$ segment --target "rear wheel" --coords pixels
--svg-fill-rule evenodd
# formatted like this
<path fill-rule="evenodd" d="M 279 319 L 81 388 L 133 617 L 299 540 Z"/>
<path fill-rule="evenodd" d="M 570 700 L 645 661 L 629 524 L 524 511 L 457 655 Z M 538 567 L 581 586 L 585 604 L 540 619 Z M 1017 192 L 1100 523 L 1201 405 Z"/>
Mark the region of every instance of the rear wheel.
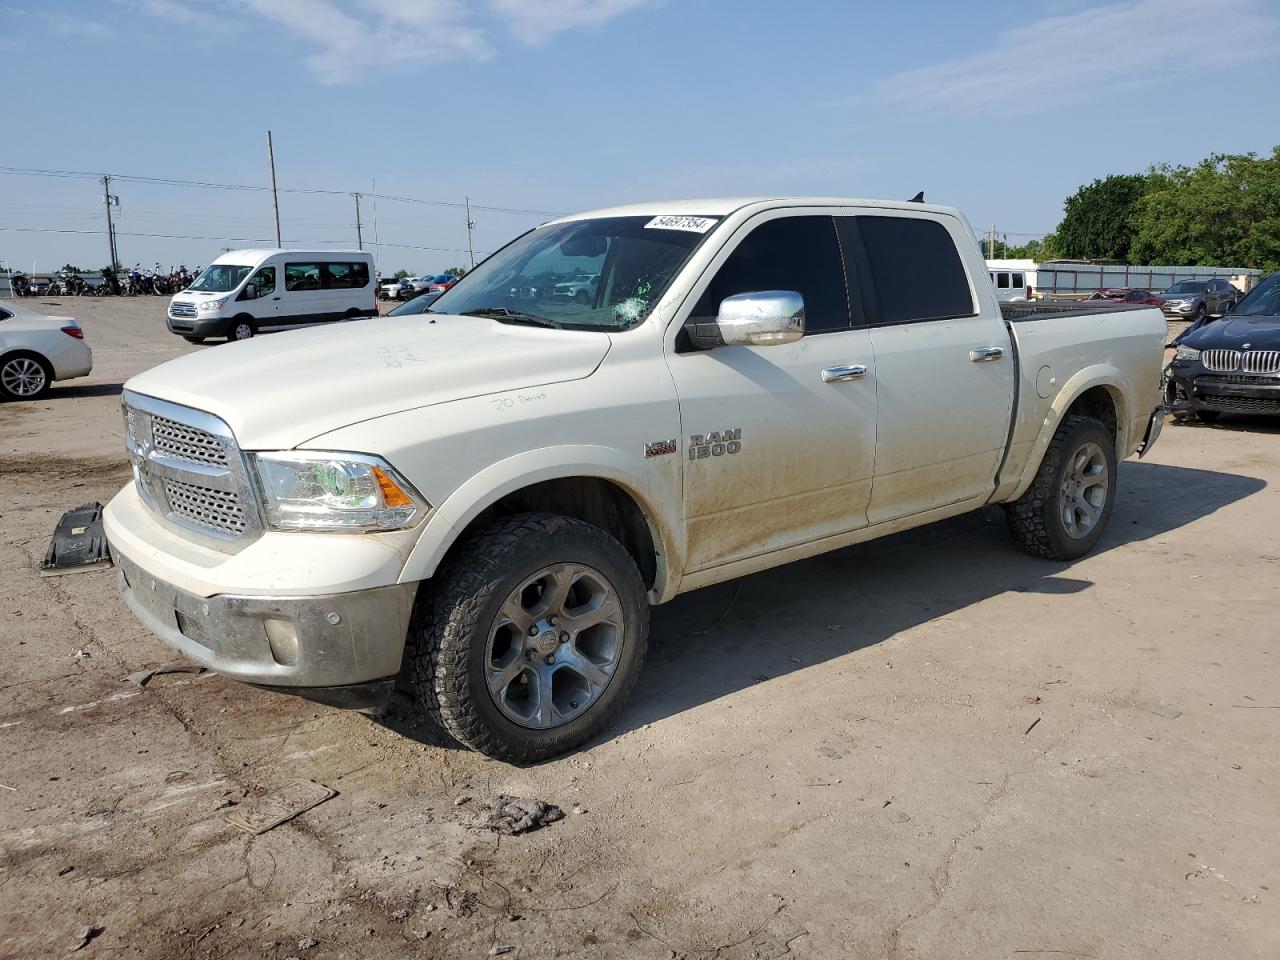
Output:
<path fill-rule="evenodd" d="M 0 397 L 12 400 L 30 400 L 39 398 L 48 392 L 53 379 L 53 372 L 46 360 L 33 354 L 17 354 L 0 361 Z"/>
<path fill-rule="evenodd" d="M 548 514 L 522 514 L 496 523 L 472 537 L 419 597 L 410 629 L 412 674 L 420 700 L 439 725 L 460 742 L 492 757 L 518 763 L 533 762 L 567 751 L 597 733 L 624 702 L 638 676 L 647 641 L 649 612 L 643 584 L 634 562 L 621 545 L 601 529 L 579 520 Z"/>
<path fill-rule="evenodd" d="M 1092 418 L 1071 416 L 1060 425 L 1046 452 L 1032 484 L 1019 500 L 1005 507 L 1008 524 L 1015 542 L 1027 552 L 1050 559 L 1067 560 L 1078 558 L 1092 549 L 1104 531 L 1113 506 L 1116 482 L 1115 440 L 1102 423 Z"/>

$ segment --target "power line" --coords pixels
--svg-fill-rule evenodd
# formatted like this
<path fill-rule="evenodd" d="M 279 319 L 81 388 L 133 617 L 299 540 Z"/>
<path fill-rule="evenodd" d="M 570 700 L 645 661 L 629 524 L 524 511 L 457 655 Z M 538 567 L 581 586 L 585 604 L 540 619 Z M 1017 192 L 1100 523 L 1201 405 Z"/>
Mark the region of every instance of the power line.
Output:
<path fill-rule="evenodd" d="M 267 192 L 271 190 L 271 186 L 242 184 L 234 184 L 173 178 L 120 174 L 111 174 L 112 179 L 127 182 L 240 191 Z M 0 174 L 11 175 L 100 180 L 102 175 L 91 172 L 5 166 L 0 166 Z M 382 194 L 362 193 L 362 195 L 390 201 L 462 209 L 466 208 L 465 202 L 424 199 Z M 490 212 L 520 215 L 557 217 L 564 215 L 560 212 L 470 204 L 471 208 Z M 352 191 L 297 187 L 284 187 L 277 191 L 281 193 L 350 197 Z"/>
<path fill-rule="evenodd" d="M 273 242 L 271 238 L 258 238 L 180 235 L 116 231 L 117 236 L 144 238 L 189 240 L 198 241 L 225 241 L 269 244 Z M 97 230 L 0 226 L 0 232 L 50 233 L 58 234 L 101 235 L 103 231 Z M 464 254 L 468 253 L 467 249 L 385 243 L 381 246 L 386 246 L 425 251 Z M 312 239 L 288 238 L 287 242 L 297 244 L 313 243 L 318 244 L 329 244 L 350 243 L 346 240 Z"/>

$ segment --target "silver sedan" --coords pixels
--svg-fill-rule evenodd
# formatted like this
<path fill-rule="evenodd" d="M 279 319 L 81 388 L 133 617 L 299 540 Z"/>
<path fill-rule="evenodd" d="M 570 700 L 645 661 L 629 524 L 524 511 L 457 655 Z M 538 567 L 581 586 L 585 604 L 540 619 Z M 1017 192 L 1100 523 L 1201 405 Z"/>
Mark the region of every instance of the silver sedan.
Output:
<path fill-rule="evenodd" d="M 29 400 L 44 396 L 53 382 L 86 376 L 92 371 L 92 352 L 78 323 L 73 318 L 46 316 L 9 302 L 0 304 L 0 400 Z"/>

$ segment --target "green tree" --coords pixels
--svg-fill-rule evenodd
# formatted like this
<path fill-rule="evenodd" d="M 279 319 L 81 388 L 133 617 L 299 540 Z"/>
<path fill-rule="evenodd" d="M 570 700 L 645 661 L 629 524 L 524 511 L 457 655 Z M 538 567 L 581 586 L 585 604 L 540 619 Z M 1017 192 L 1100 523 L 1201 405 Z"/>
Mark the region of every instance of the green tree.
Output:
<path fill-rule="evenodd" d="M 1139 205 L 1132 254 L 1135 262 L 1248 267 L 1268 272 L 1280 270 L 1280 147 L 1274 148 L 1270 156 L 1244 155 L 1214 155 L 1193 166 L 1157 166 L 1149 174 L 1150 189 Z"/>
<path fill-rule="evenodd" d="M 450 275 L 459 277 L 463 276 L 467 273 L 467 269 L 463 267 L 450 267 L 442 272 L 446 275 Z"/>
<path fill-rule="evenodd" d="M 394 275 L 396 279 L 402 280 L 411 276 L 410 272 L 403 269 L 401 269 L 396 271 Z"/>
<path fill-rule="evenodd" d="M 1112 175 L 1080 188 L 1064 202 L 1065 214 L 1055 233 L 1061 256 L 1073 258 L 1128 260 L 1135 231 L 1135 219 L 1139 204 L 1149 188 L 1148 177 L 1139 175 Z"/>

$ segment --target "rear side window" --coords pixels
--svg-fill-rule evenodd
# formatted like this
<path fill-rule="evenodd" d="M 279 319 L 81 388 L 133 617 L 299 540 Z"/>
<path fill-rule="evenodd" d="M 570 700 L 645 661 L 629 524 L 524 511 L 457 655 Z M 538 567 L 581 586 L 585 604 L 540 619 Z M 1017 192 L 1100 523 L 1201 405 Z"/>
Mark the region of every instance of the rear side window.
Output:
<path fill-rule="evenodd" d="M 775 290 L 796 291 L 804 298 L 806 333 L 821 333 L 850 328 L 850 316 L 843 264 L 832 217 L 815 215 L 777 218 L 755 227 L 737 246 L 720 268 L 693 310 L 692 316 L 701 320 L 714 320 L 724 299 L 737 294 Z"/>
<path fill-rule="evenodd" d="M 932 220 L 902 217 L 857 216 L 852 219 L 859 231 L 879 307 L 879 324 L 897 324 L 975 315 L 974 304 L 964 266 L 951 236 L 941 224 Z"/>
<path fill-rule="evenodd" d="M 286 290 L 292 292 L 318 290 L 322 288 L 321 265 L 317 263 L 285 263 L 285 284 Z"/>
<path fill-rule="evenodd" d="M 1013 273 L 1011 285 L 1014 288 L 1020 288 L 1025 286 L 1024 275 L 1020 273 Z"/>
<path fill-rule="evenodd" d="M 1010 276 L 1006 273 L 999 273 L 997 276 L 997 287 L 1000 289 L 1008 289 L 1010 285 Z"/>

